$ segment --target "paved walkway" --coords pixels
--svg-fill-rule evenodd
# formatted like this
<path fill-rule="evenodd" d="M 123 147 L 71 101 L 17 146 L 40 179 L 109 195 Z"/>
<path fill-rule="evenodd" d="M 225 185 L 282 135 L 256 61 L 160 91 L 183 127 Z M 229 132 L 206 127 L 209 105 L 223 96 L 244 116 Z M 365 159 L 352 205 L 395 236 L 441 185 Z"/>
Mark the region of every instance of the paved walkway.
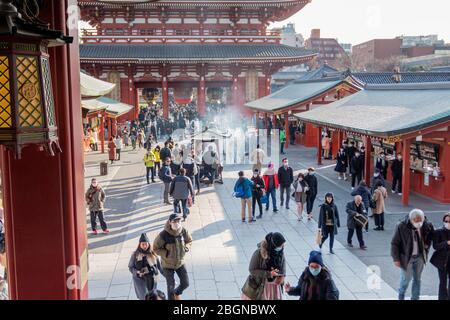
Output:
<path fill-rule="evenodd" d="M 232 190 L 239 167 L 227 167 L 224 173 L 224 184 L 202 189 L 185 225 L 192 232 L 194 243 L 191 251 L 187 256 L 186 261 L 190 279 L 190 286 L 183 295 L 183 299 L 239 299 L 241 288 L 248 274 L 249 259 L 256 248 L 256 244 L 262 240 L 268 232 L 281 231 L 288 241 L 285 251 L 288 265 L 287 280 L 294 285 L 306 265 L 309 252 L 317 247 L 313 240 L 317 225 L 314 221 L 298 222 L 293 209 L 289 211 L 283 209 L 277 214 L 268 211 L 261 220 L 253 224 L 242 224 L 240 214 L 240 202 L 232 197 Z M 106 188 L 108 199 L 106 205 L 106 217 L 111 233 L 107 235 L 89 236 L 89 298 L 94 299 L 136 299 L 127 265 L 132 252 L 136 249 L 138 238 L 142 232 L 147 232 L 151 240 L 160 232 L 173 207 L 162 205 L 162 186 L 160 182 L 149 185 L 145 184 L 144 168 L 141 162 L 144 151 L 123 152 L 121 161 L 111 167 L 108 176 L 99 178 L 100 183 Z M 374 274 L 369 267 L 372 263 L 360 257 L 366 252 L 349 250 L 338 241 L 335 244 L 335 255 L 328 254 L 328 247 L 323 248 L 325 265 L 329 266 L 341 294 L 341 299 L 395 299 L 397 295 L 394 288 Z M 98 161 L 107 155 L 89 154 L 86 159 L 86 185 L 88 185 L 91 177 L 99 174 Z M 292 165 L 297 167 L 298 156 L 305 160 L 301 153 L 311 154 L 312 150 L 293 148 L 289 150 Z M 164 278 L 160 280 L 159 288 L 166 292 Z M 345 229 L 341 228 L 339 237 L 344 237 Z M 320 176 L 319 184 L 327 180 Z M 343 202 L 346 197 L 338 195 Z M 381 278 L 385 279 L 385 273 L 381 273 Z M 307 165 L 307 161 L 300 164 Z M 384 238 L 391 238 L 386 234 Z"/>

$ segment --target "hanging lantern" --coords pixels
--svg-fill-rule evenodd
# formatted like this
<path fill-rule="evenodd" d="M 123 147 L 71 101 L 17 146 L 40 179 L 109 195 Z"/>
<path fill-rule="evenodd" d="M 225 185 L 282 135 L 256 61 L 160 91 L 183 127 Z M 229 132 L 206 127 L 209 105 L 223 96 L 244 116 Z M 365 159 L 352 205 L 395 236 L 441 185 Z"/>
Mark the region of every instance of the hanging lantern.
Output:
<path fill-rule="evenodd" d="M 223 88 L 216 87 L 212 87 L 207 89 L 207 96 L 210 102 L 218 102 L 222 99 L 224 92 Z"/>
<path fill-rule="evenodd" d="M 174 94 L 175 102 L 178 104 L 188 104 L 192 102 L 193 98 L 193 91 L 192 87 L 178 87 L 174 88 Z"/>
<path fill-rule="evenodd" d="M 29 145 L 37 145 L 45 148 L 50 155 L 54 155 L 54 146 L 57 151 L 61 151 L 58 140 L 52 84 L 48 48 L 69 43 L 74 39 L 70 37 L 65 37 L 62 32 L 48 29 L 48 26 L 36 18 L 39 8 L 35 8 L 35 16 L 29 6 L 21 5 L 27 8 L 25 13 L 21 12 L 12 4 L 13 0 L 0 0 L 0 144 L 4 145 L 15 152 L 16 157 L 20 158 L 22 147 Z M 20 0 L 13 2 L 20 4 Z"/>
<path fill-rule="evenodd" d="M 142 94 L 145 101 L 149 104 L 155 104 L 155 103 L 159 96 L 159 90 L 156 88 L 145 88 L 142 90 Z"/>

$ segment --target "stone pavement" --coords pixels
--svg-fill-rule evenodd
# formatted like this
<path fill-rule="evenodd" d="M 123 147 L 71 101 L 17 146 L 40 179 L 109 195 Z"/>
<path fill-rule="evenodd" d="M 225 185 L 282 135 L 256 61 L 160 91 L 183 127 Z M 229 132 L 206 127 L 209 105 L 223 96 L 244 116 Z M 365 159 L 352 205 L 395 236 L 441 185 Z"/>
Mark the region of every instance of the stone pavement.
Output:
<path fill-rule="evenodd" d="M 263 219 L 253 224 L 245 224 L 241 222 L 240 211 L 240 200 L 232 198 L 232 191 L 238 169 L 247 167 L 226 167 L 224 174 L 224 184 L 202 189 L 185 225 L 193 235 L 194 241 L 191 252 L 187 254 L 186 262 L 190 280 L 190 286 L 183 295 L 183 299 L 240 299 L 240 290 L 248 274 L 248 264 L 257 244 L 270 232 L 278 231 L 283 233 L 287 240 L 285 252 L 287 259 L 287 280 L 292 284 L 296 284 L 298 277 L 306 266 L 309 252 L 313 249 L 317 249 L 314 239 L 317 223 L 313 221 L 298 222 L 294 210 L 283 209 L 277 214 L 265 212 Z M 108 175 L 98 179 L 105 188 L 108 196 L 105 214 L 111 233 L 107 235 L 89 236 L 89 299 L 136 299 L 127 265 L 132 252 L 136 249 L 140 233 L 147 232 L 151 240 L 159 233 L 172 210 L 171 206 L 162 206 L 162 186 L 160 182 L 149 185 L 145 184 L 144 169 L 142 161 L 144 150 L 123 152 L 121 161 L 111 167 Z M 355 250 L 349 250 L 336 240 L 335 247 L 335 255 L 328 254 L 327 245 L 323 248 L 325 264 L 330 268 L 341 294 L 341 299 L 395 299 L 397 295 L 394 289 L 370 270 L 371 270 Z M 99 174 L 98 161 L 108 156 L 94 153 L 86 156 L 86 185 L 88 185 L 91 177 Z M 306 151 L 290 147 L 289 152 L 292 156 Z M 164 279 L 160 278 L 159 288 L 166 292 Z M 346 234 L 341 227 L 340 236 Z M 297 299 L 285 296 L 286 299 Z M 248 177 L 251 171 L 246 171 Z M 381 278 L 386 278 L 383 272 Z"/>

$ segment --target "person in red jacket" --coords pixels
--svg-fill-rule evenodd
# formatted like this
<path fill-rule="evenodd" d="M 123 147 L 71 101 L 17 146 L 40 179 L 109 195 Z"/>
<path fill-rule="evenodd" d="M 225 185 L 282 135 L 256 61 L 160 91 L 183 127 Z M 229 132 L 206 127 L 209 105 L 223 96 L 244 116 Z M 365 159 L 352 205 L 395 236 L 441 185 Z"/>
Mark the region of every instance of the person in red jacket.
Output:
<path fill-rule="evenodd" d="M 274 165 L 271 161 L 268 166 L 268 168 L 264 173 L 263 177 L 265 188 L 265 189 L 268 199 L 266 206 L 266 211 L 268 211 L 270 202 L 269 197 L 273 198 L 272 199 L 273 207 L 273 212 L 278 212 L 276 201 L 276 191 L 279 187 L 278 176 L 274 169 Z"/>

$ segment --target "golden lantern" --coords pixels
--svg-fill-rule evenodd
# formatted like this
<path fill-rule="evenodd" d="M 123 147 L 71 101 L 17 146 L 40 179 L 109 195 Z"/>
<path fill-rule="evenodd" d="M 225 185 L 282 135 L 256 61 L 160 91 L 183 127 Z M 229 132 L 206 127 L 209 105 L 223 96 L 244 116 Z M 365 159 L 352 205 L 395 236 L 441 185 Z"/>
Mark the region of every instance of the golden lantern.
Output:
<path fill-rule="evenodd" d="M 49 47 L 61 45 L 72 42 L 73 38 L 64 36 L 62 32 L 51 30 L 28 11 L 26 13 L 26 19 L 9 0 L 0 0 L 0 144 L 4 145 L 15 152 L 16 157 L 20 158 L 22 147 L 29 145 L 35 145 L 43 147 L 53 156 L 55 150 L 60 151 L 58 140 L 57 128 L 48 50 Z M 13 3 L 20 5 L 20 0 Z"/>

